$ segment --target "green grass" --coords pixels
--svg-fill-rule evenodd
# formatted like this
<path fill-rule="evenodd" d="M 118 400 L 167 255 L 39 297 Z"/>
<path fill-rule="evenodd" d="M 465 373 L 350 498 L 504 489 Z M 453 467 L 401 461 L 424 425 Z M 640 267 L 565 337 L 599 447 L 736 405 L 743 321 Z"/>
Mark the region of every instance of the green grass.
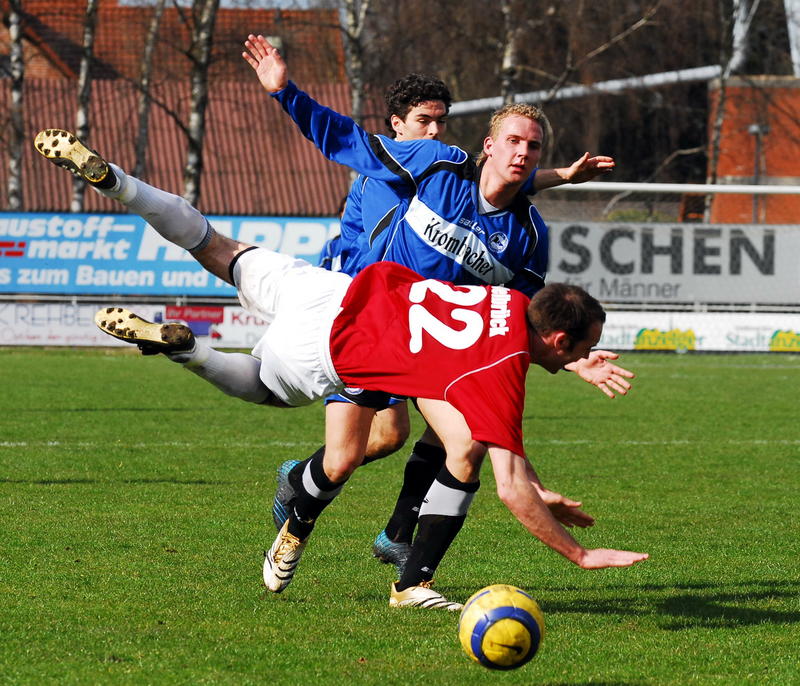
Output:
<path fill-rule="evenodd" d="M 439 569 L 436 588 L 460 601 L 489 583 L 513 583 L 531 592 L 544 609 L 547 631 L 539 656 L 518 672 L 494 673 L 466 660 L 456 638 L 456 615 L 389 609 L 387 603 L 392 570 L 370 558 L 370 544 L 391 510 L 407 452 L 361 469 L 321 519 L 292 586 L 280 596 L 266 596 L 260 583 L 262 554 L 274 536 L 269 513 L 276 467 L 285 459 L 306 457 L 322 442 L 322 406 L 286 411 L 253 406 L 228 398 L 164 358 L 140 358 L 127 352 L 0 349 L 0 534 L 0 684 L 412 684 L 677 685 L 800 684 L 800 558 L 797 487 L 800 482 L 799 390 L 800 360 L 797 356 L 624 355 L 624 363 L 639 373 L 631 396 L 611 402 L 572 376 L 530 371 L 525 445 L 545 484 L 580 500 L 599 523 L 576 535 L 588 546 L 650 551 L 652 559 L 631 569 L 582 571 L 532 539 L 495 497 L 489 466 L 467 524 Z"/>

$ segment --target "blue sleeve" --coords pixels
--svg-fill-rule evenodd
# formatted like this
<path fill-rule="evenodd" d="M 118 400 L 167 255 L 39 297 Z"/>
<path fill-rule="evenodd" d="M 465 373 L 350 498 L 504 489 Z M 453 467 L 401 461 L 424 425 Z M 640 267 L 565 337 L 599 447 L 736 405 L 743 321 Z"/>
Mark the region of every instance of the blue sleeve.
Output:
<path fill-rule="evenodd" d="M 347 246 L 352 245 L 364 231 L 362 216 L 362 200 L 365 177 L 359 176 L 352 184 L 346 199 L 344 210 L 340 221 L 342 241 L 345 250 L 347 250 Z"/>
<path fill-rule="evenodd" d="M 468 156 L 463 150 L 437 141 L 425 140 L 399 143 L 385 136 L 367 133 L 351 119 L 319 104 L 290 81 L 286 88 L 272 95 L 292 118 L 304 136 L 313 142 L 326 158 L 349 167 L 364 176 L 391 183 L 401 182 L 415 187 L 417 181 L 434 163 L 461 162 Z"/>
<path fill-rule="evenodd" d="M 330 271 L 341 271 L 341 236 L 337 235 L 327 241 L 323 247 L 319 261 L 317 266 Z"/>

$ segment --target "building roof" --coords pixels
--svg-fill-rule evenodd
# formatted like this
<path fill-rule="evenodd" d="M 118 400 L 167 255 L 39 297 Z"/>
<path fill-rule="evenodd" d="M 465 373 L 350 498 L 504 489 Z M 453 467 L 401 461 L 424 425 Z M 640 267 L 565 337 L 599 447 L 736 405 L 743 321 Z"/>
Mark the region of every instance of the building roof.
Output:
<path fill-rule="evenodd" d="M 304 83 L 346 82 L 342 36 L 335 10 L 281 10 L 220 8 L 216 14 L 210 78 L 237 79 L 246 74 L 249 67 L 240 57 L 244 40 L 249 32 L 281 37 L 283 51 L 295 79 Z M 153 5 L 121 5 L 115 0 L 99 0 L 95 31 L 93 77 L 139 79 L 143 49 L 154 12 Z M 86 0 L 26 0 L 23 6 L 23 33 L 30 46 L 40 53 L 61 77 L 77 78 L 82 50 L 86 5 Z M 172 78 L 183 78 L 189 74 L 191 63 L 187 55 L 191 43 L 192 11 L 190 7 L 176 7 L 170 3 L 163 11 L 157 35 L 153 78 L 155 82 Z M 0 0 L 5 15 L 8 0 Z M 30 76 L 50 76 L 44 71 Z"/>
<path fill-rule="evenodd" d="M 214 65 L 209 77 L 209 96 L 203 152 L 204 162 L 198 208 L 206 214 L 239 215 L 334 216 L 350 182 L 350 171 L 324 158 L 257 83 L 250 68 L 240 56 L 244 37 L 252 31 L 281 37 L 294 79 L 322 103 L 346 114 L 351 109 L 349 87 L 344 76 L 342 43 L 334 12 L 220 9 L 214 35 Z M 139 95 L 135 86 L 150 7 L 122 7 L 112 0 L 100 0 L 89 118 L 90 134 L 88 143 L 108 159 L 129 170 L 133 167 Z M 26 69 L 24 91 L 25 137 L 30 142 L 40 129 L 52 127 L 74 130 L 80 45 L 85 0 L 25 0 Z M 188 45 L 188 34 L 174 6 L 165 11 L 160 33 L 171 38 L 159 44 L 152 90 L 154 96 L 150 114 L 145 181 L 175 193 L 182 193 L 187 144 L 180 122 L 188 121 L 190 63 L 179 47 Z M 30 145 L 25 147 L 23 163 L 23 210 L 67 212 L 71 201 L 71 176 L 45 162 Z M 119 212 L 120 206 L 92 192 L 86 192 L 86 212 Z M 0 165 L 0 207 L 6 206 L 8 165 Z M 10 102 L 10 81 L 0 78 L 0 102 Z M 380 130 L 381 119 L 367 117 L 365 127 L 370 130 Z"/>
<path fill-rule="evenodd" d="M 325 159 L 312 143 L 304 138 L 281 108 L 254 80 L 246 83 L 217 83 L 207 111 L 207 130 L 203 148 L 204 164 L 198 208 L 206 214 L 236 215 L 334 216 L 350 182 L 350 170 Z M 23 206 L 26 211 L 68 212 L 71 196 L 71 176 L 45 161 L 32 146 L 34 134 L 44 128 L 74 129 L 74 81 L 30 78 L 25 83 L 26 137 L 31 143 L 23 152 Z M 130 171 L 135 162 L 137 92 L 125 81 L 95 81 L 92 87 L 89 144 L 109 160 Z M 189 97 L 189 85 L 173 83 L 160 86 L 154 91 L 160 104 L 151 108 L 147 165 L 143 180 L 171 192 L 181 194 L 187 145 L 185 137 L 168 111 L 184 111 Z M 341 84 L 326 84 L 306 88 L 316 99 L 338 111 L 348 111 L 350 104 L 347 88 Z M 86 212 L 119 212 L 119 205 L 89 191 L 84 200 Z M 5 196 L 8 169 L 0 165 L 0 187 Z M 8 84 L 0 80 L 0 98 L 8 99 Z"/>

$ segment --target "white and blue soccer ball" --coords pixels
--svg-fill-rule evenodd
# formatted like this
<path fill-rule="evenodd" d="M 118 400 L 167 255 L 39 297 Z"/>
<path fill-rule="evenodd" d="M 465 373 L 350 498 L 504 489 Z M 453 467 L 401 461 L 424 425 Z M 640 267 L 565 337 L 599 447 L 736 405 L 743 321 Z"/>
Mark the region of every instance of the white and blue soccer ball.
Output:
<path fill-rule="evenodd" d="M 469 657 L 489 669 L 508 670 L 520 667 L 528 662 L 536 655 L 544 635 L 544 617 L 538 604 L 531 596 L 515 586 L 497 584 L 483 588 L 470 597 L 461 613 L 458 626 L 458 634 L 462 647 Z"/>

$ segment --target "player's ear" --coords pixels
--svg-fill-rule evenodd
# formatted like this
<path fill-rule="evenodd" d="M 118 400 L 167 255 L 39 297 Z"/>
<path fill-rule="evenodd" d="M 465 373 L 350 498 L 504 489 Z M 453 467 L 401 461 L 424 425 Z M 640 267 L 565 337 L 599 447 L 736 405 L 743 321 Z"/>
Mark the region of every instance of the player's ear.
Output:
<path fill-rule="evenodd" d="M 390 118 L 390 123 L 392 127 L 396 134 L 402 134 L 402 129 L 405 123 L 397 114 L 392 114 Z"/>
<path fill-rule="evenodd" d="M 484 155 L 488 156 L 491 154 L 491 150 L 493 146 L 494 141 L 491 136 L 487 136 L 483 142 L 483 151 Z"/>
<path fill-rule="evenodd" d="M 552 341 L 555 350 L 565 352 L 571 351 L 572 347 L 572 341 L 570 336 L 565 331 L 557 331 L 553 333 Z"/>

